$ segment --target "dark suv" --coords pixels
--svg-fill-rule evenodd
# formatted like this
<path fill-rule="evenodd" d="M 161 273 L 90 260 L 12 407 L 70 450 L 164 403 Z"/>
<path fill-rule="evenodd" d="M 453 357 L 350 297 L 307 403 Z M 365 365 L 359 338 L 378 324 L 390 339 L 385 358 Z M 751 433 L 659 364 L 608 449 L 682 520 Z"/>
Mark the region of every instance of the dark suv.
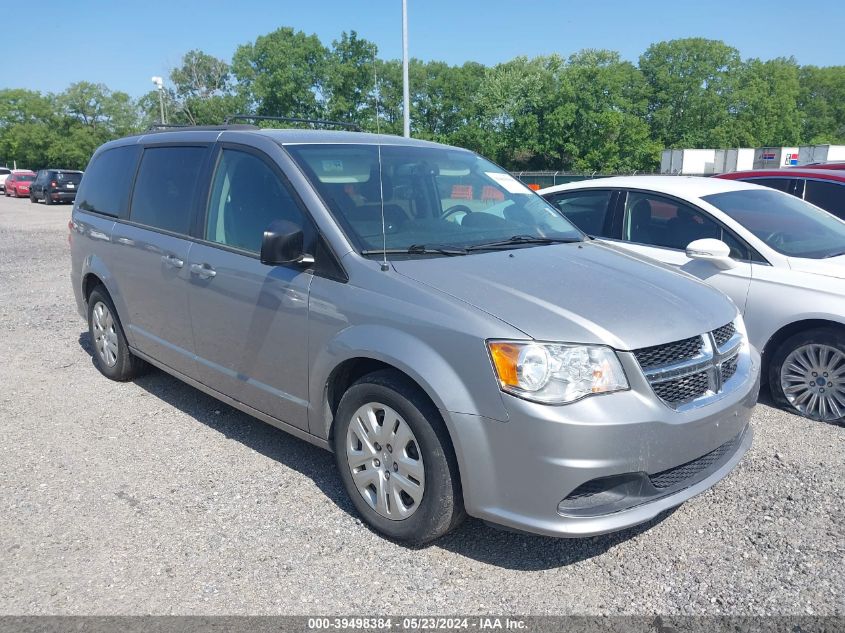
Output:
<path fill-rule="evenodd" d="M 59 202 L 74 202 L 83 172 L 75 170 L 51 169 L 38 170 L 36 178 L 30 187 L 30 201 L 34 203 L 39 200 L 43 200 L 48 205 Z"/>

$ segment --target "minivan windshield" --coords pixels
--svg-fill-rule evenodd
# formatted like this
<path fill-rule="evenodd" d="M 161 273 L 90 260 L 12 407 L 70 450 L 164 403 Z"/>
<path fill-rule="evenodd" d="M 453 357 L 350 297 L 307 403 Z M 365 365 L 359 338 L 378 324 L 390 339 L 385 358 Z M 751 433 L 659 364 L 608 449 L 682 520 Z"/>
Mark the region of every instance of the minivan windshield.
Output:
<path fill-rule="evenodd" d="M 716 207 L 738 222 L 772 249 L 782 254 L 793 257 L 819 259 L 845 254 L 845 222 L 823 210 L 789 194 L 767 189 L 749 189 L 708 195 L 701 198 Z"/>
<path fill-rule="evenodd" d="M 381 170 L 379 170 L 379 146 L 366 144 L 285 145 L 345 231 L 365 255 L 381 253 L 383 249 L 396 253 L 463 254 L 468 251 L 583 240 L 584 236 L 556 209 L 501 168 L 467 150 L 430 147 L 381 145 Z"/>

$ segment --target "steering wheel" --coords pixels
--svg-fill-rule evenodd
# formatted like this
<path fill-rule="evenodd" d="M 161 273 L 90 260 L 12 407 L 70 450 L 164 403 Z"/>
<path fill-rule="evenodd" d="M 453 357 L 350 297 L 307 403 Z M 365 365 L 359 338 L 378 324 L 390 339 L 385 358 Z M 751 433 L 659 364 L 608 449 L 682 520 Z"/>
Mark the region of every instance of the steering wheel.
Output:
<path fill-rule="evenodd" d="M 471 214 L 472 210 L 466 205 L 462 204 L 458 204 L 450 207 L 441 215 L 441 219 L 447 220 L 451 216 L 462 212 L 466 214 Z"/>

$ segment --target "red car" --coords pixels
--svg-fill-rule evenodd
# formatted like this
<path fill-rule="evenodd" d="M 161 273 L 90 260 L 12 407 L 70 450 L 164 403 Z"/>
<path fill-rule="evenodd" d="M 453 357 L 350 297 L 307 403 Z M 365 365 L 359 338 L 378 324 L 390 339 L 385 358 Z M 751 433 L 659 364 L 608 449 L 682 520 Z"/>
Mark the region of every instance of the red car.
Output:
<path fill-rule="evenodd" d="M 30 190 L 30 184 L 35 180 L 36 174 L 30 171 L 17 171 L 10 174 L 7 178 L 5 184 L 5 197 L 28 197 Z"/>
<path fill-rule="evenodd" d="M 824 209 L 840 218 L 845 220 L 845 170 L 798 167 L 779 169 L 762 169 L 719 174 L 717 178 L 740 180 L 773 188 L 793 195 Z"/>

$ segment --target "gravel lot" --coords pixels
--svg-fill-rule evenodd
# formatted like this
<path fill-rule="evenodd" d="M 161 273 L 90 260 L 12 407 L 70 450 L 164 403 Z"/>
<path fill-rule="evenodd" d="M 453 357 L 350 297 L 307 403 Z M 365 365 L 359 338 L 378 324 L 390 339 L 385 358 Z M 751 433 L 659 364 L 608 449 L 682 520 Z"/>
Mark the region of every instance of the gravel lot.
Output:
<path fill-rule="evenodd" d="M 0 199 L 0 614 L 401 614 L 500 613 L 521 614 L 845 614 L 845 512 L 845 427 L 807 421 L 762 404 L 753 417 L 756 434 L 754 448 L 725 481 L 656 522 L 615 535 L 579 540 L 558 540 L 500 532 L 472 519 L 435 545 L 413 550 L 385 541 L 359 522 L 335 472 L 331 455 L 243 414 L 158 371 L 126 385 L 107 381 L 93 367 L 86 325 L 76 312 L 69 282 L 67 231 L 70 207 L 33 205 L 27 200 Z"/>

